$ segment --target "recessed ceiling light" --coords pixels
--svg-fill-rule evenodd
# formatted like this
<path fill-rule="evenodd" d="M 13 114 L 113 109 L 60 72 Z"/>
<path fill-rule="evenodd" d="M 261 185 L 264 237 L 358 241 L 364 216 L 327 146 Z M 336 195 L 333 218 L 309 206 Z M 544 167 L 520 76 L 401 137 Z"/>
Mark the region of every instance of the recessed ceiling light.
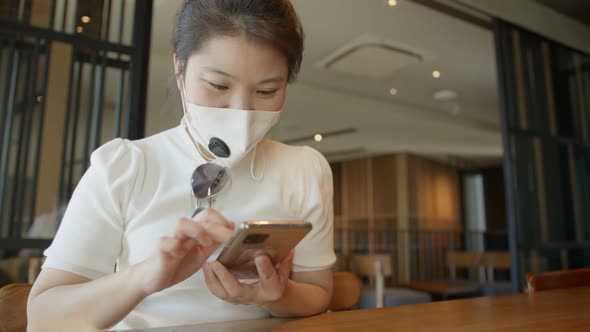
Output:
<path fill-rule="evenodd" d="M 322 135 L 318 133 L 318 134 L 315 135 L 314 138 L 315 141 L 318 142 L 322 141 L 323 137 Z"/>
<path fill-rule="evenodd" d="M 83 31 L 83 27 L 82 26 L 78 26 L 76 29 L 76 30 L 78 33 L 82 33 Z"/>
<path fill-rule="evenodd" d="M 438 78 L 442 75 L 441 74 L 439 71 L 434 71 L 433 70 L 432 75 L 434 78 Z"/>
<path fill-rule="evenodd" d="M 458 96 L 457 92 L 453 90 L 447 89 L 442 89 L 437 91 L 433 94 L 433 98 L 436 100 L 440 101 L 447 102 L 455 100 Z"/>
<path fill-rule="evenodd" d="M 390 95 L 394 96 L 395 95 L 396 95 L 398 91 L 396 90 L 398 89 L 392 88 L 389 90 Z"/>
<path fill-rule="evenodd" d="M 84 23 L 89 23 L 91 21 L 90 17 L 85 15 L 86 16 L 82 16 L 81 19 L 81 21 Z"/>
<path fill-rule="evenodd" d="M 397 5 L 397 1 L 395 0 L 388 0 L 388 5 L 392 7 Z"/>

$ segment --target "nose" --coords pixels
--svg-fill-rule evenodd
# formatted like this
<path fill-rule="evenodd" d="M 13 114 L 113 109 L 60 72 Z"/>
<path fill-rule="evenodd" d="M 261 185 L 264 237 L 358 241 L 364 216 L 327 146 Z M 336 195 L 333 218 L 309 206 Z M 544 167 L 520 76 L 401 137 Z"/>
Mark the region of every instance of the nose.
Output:
<path fill-rule="evenodd" d="M 254 106 L 253 103 L 252 98 L 248 92 L 244 91 L 236 91 L 235 95 L 233 96 L 232 96 L 229 107 L 233 109 L 250 110 L 254 110 Z"/>

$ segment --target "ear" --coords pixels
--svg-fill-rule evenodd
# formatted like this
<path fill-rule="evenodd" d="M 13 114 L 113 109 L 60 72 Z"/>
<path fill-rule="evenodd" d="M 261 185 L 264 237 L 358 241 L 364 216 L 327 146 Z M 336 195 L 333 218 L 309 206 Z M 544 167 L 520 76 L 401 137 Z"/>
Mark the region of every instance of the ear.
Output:
<path fill-rule="evenodd" d="M 179 92 L 182 88 L 182 82 L 183 78 L 182 71 L 182 64 L 176 53 L 174 53 L 173 58 L 174 69 L 177 86 L 179 90 Z"/>

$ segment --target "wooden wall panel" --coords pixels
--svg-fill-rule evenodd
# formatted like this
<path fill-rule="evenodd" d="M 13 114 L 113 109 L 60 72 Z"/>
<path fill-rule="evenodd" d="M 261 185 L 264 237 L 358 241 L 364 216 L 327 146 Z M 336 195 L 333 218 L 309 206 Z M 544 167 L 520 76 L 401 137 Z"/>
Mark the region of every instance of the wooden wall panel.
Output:
<path fill-rule="evenodd" d="M 370 244 L 367 238 L 368 232 L 368 221 L 369 211 L 368 188 L 367 184 L 368 180 L 368 163 L 367 159 L 347 161 L 342 162 L 341 178 L 342 182 L 342 223 L 343 227 L 346 231 L 345 239 L 347 243 L 344 247 L 347 253 L 352 252 L 361 253 L 367 250 L 367 246 Z"/>
<path fill-rule="evenodd" d="M 447 166 L 440 165 L 436 166 L 435 187 L 435 212 L 437 223 L 431 227 L 434 229 L 454 229 L 458 230 L 461 226 L 460 222 L 461 216 L 460 205 L 460 183 L 459 176 L 456 170 Z"/>
<path fill-rule="evenodd" d="M 373 193 L 372 198 L 373 214 L 371 217 L 373 229 L 375 230 L 373 251 L 377 253 L 383 253 L 390 252 L 392 247 L 396 246 L 396 236 L 398 211 L 397 210 L 397 159 L 396 155 L 388 155 L 371 158 L 372 172 Z"/>
<path fill-rule="evenodd" d="M 332 163 L 330 165 L 333 177 L 333 207 L 335 216 L 342 216 L 342 163 Z"/>
<path fill-rule="evenodd" d="M 352 219 L 359 218 L 365 218 L 368 214 L 368 200 L 367 202 L 368 190 L 367 182 L 368 180 L 368 166 L 367 159 L 347 161 L 342 163 L 342 181 L 346 183 L 343 193 L 343 201 L 347 202 L 342 207 L 343 214 Z"/>
<path fill-rule="evenodd" d="M 342 252 L 375 253 L 396 250 L 403 256 L 412 255 L 409 251 L 409 236 L 417 235 L 419 231 L 461 230 L 460 184 L 458 171 L 449 166 L 407 154 L 397 154 L 336 163 L 332 165 L 334 180 L 335 229 L 344 231 L 337 236 L 343 241 Z M 425 236 L 425 245 L 432 246 Z M 405 237 L 399 238 L 400 230 Z"/>
<path fill-rule="evenodd" d="M 397 276 L 399 282 L 405 283 L 411 281 L 411 263 L 413 255 L 409 231 L 410 225 L 409 210 L 410 202 L 408 193 L 413 186 L 409 183 L 411 178 L 409 175 L 411 159 L 407 153 L 396 155 L 397 163 L 396 162 L 397 199 L 397 232 L 395 248 L 397 252 L 397 267 L 398 271 Z"/>
<path fill-rule="evenodd" d="M 417 220 L 418 224 L 415 226 L 423 230 L 431 230 L 450 229 L 457 230 L 461 228 L 460 182 L 458 171 L 452 167 L 418 157 L 412 156 L 409 165 L 411 171 L 410 188 L 410 214 L 413 220 Z"/>
<path fill-rule="evenodd" d="M 416 229 L 420 228 L 421 229 L 426 227 L 427 223 L 426 219 L 433 217 L 433 194 L 431 190 L 433 188 L 432 181 L 431 169 L 426 165 L 424 160 L 411 156 L 411 160 L 410 165 L 413 169 L 413 176 L 409 179 L 411 188 L 412 186 L 415 190 L 410 200 L 416 202 L 411 205 L 413 209 L 409 211 L 411 218 L 415 224 L 412 226 Z"/>
<path fill-rule="evenodd" d="M 373 202 L 374 213 L 376 218 L 387 217 L 394 217 L 397 213 L 397 197 L 396 190 L 397 186 L 396 181 L 397 163 L 395 155 L 389 155 L 385 156 L 380 156 L 372 159 L 373 177 Z"/>
<path fill-rule="evenodd" d="M 408 164 L 409 186 L 407 190 L 410 211 L 411 247 L 416 249 L 411 252 L 413 262 L 412 267 L 412 278 L 425 279 L 436 277 L 443 277 L 444 271 L 444 253 L 449 244 L 446 231 L 456 231 L 461 229 L 461 204 L 459 172 L 452 167 L 436 162 L 415 156 L 410 156 Z"/>

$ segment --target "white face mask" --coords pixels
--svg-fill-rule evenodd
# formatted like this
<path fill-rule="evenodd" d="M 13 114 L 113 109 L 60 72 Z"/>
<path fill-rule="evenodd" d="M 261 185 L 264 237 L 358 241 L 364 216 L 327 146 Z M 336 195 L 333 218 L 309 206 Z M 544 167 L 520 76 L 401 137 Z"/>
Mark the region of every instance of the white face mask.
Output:
<path fill-rule="evenodd" d="M 255 111 L 235 109 L 206 107 L 188 103 L 185 92 L 182 90 L 183 107 L 185 116 L 183 120 L 190 128 L 197 142 L 208 149 L 216 158 L 212 161 L 230 169 L 246 156 L 260 141 L 277 122 L 280 116 L 281 111 Z"/>

